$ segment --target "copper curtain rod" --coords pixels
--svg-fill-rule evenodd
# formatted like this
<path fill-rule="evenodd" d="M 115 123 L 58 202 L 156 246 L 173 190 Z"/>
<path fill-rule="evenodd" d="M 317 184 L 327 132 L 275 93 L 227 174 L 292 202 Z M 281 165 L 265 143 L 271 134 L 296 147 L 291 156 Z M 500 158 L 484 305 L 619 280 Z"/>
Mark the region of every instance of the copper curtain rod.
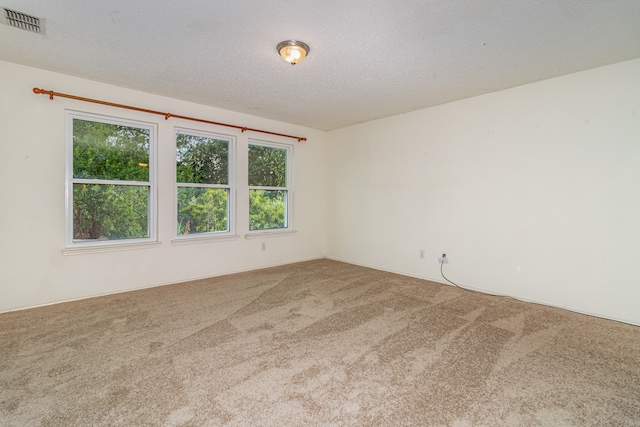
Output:
<path fill-rule="evenodd" d="M 307 140 L 307 138 L 273 132 L 252 128 L 245 127 L 231 124 L 218 122 L 202 119 L 186 116 L 168 113 L 121 104 L 113 103 L 105 101 L 71 95 L 37 88 L 33 88 L 33 92 L 36 94 L 47 94 L 52 101 L 55 96 L 93 103 L 115 107 L 142 112 L 164 116 L 166 121 L 167 120 L 172 117 L 187 120 L 239 129 L 243 132 L 250 131 L 272 135 L 296 139 L 298 140 L 298 142 Z"/>

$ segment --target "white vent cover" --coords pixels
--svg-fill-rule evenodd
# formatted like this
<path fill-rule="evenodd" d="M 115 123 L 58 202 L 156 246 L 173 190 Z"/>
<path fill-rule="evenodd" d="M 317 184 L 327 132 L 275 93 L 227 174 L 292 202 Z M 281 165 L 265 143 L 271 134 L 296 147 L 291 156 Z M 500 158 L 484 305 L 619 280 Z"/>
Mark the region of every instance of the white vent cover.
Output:
<path fill-rule="evenodd" d="M 16 11 L 10 9 L 4 8 L 4 23 L 8 25 L 28 31 L 34 32 L 40 34 L 44 34 L 44 20 L 27 14 Z"/>

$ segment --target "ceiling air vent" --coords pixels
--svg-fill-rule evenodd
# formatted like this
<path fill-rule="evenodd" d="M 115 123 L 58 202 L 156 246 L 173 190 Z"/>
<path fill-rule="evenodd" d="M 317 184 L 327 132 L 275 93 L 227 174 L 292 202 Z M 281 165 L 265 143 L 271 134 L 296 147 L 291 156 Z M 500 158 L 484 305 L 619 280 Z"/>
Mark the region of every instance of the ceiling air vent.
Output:
<path fill-rule="evenodd" d="M 42 19 L 6 8 L 4 8 L 4 20 L 7 25 L 33 32 L 40 34 L 44 33 L 43 19 Z"/>

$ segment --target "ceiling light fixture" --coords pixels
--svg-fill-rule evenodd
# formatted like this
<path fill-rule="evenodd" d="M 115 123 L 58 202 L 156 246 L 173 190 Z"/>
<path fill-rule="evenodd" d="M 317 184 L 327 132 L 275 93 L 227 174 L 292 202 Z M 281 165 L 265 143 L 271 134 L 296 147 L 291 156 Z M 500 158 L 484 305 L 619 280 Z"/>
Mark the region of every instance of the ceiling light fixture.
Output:
<path fill-rule="evenodd" d="M 283 59 L 293 65 L 300 62 L 309 54 L 310 50 L 309 46 L 306 43 L 294 40 L 287 40 L 280 42 L 277 46 L 277 50 Z"/>

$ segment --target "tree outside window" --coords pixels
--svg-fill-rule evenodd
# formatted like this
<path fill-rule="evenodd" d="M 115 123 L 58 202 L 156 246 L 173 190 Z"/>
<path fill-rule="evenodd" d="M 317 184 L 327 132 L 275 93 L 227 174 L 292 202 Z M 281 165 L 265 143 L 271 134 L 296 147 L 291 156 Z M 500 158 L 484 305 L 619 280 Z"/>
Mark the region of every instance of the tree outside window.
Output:
<path fill-rule="evenodd" d="M 230 213 L 231 185 L 230 172 L 232 139 L 219 136 L 199 133 L 191 131 L 180 130 L 176 134 L 176 170 L 177 192 L 177 235 L 181 236 L 205 233 L 230 232 Z"/>
<path fill-rule="evenodd" d="M 288 228 L 289 222 L 290 172 L 290 147 L 258 142 L 251 142 L 248 148 L 249 218 L 249 230 L 263 230 Z"/>
<path fill-rule="evenodd" d="M 155 235 L 152 224 L 155 213 L 153 190 L 153 151 L 155 127 L 144 124 L 119 121 L 104 117 L 75 114 L 67 114 L 70 131 L 69 155 L 70 161 L 67 165 L 68 244 L 88 244 L 136 239 L 152 239 Z"/>

